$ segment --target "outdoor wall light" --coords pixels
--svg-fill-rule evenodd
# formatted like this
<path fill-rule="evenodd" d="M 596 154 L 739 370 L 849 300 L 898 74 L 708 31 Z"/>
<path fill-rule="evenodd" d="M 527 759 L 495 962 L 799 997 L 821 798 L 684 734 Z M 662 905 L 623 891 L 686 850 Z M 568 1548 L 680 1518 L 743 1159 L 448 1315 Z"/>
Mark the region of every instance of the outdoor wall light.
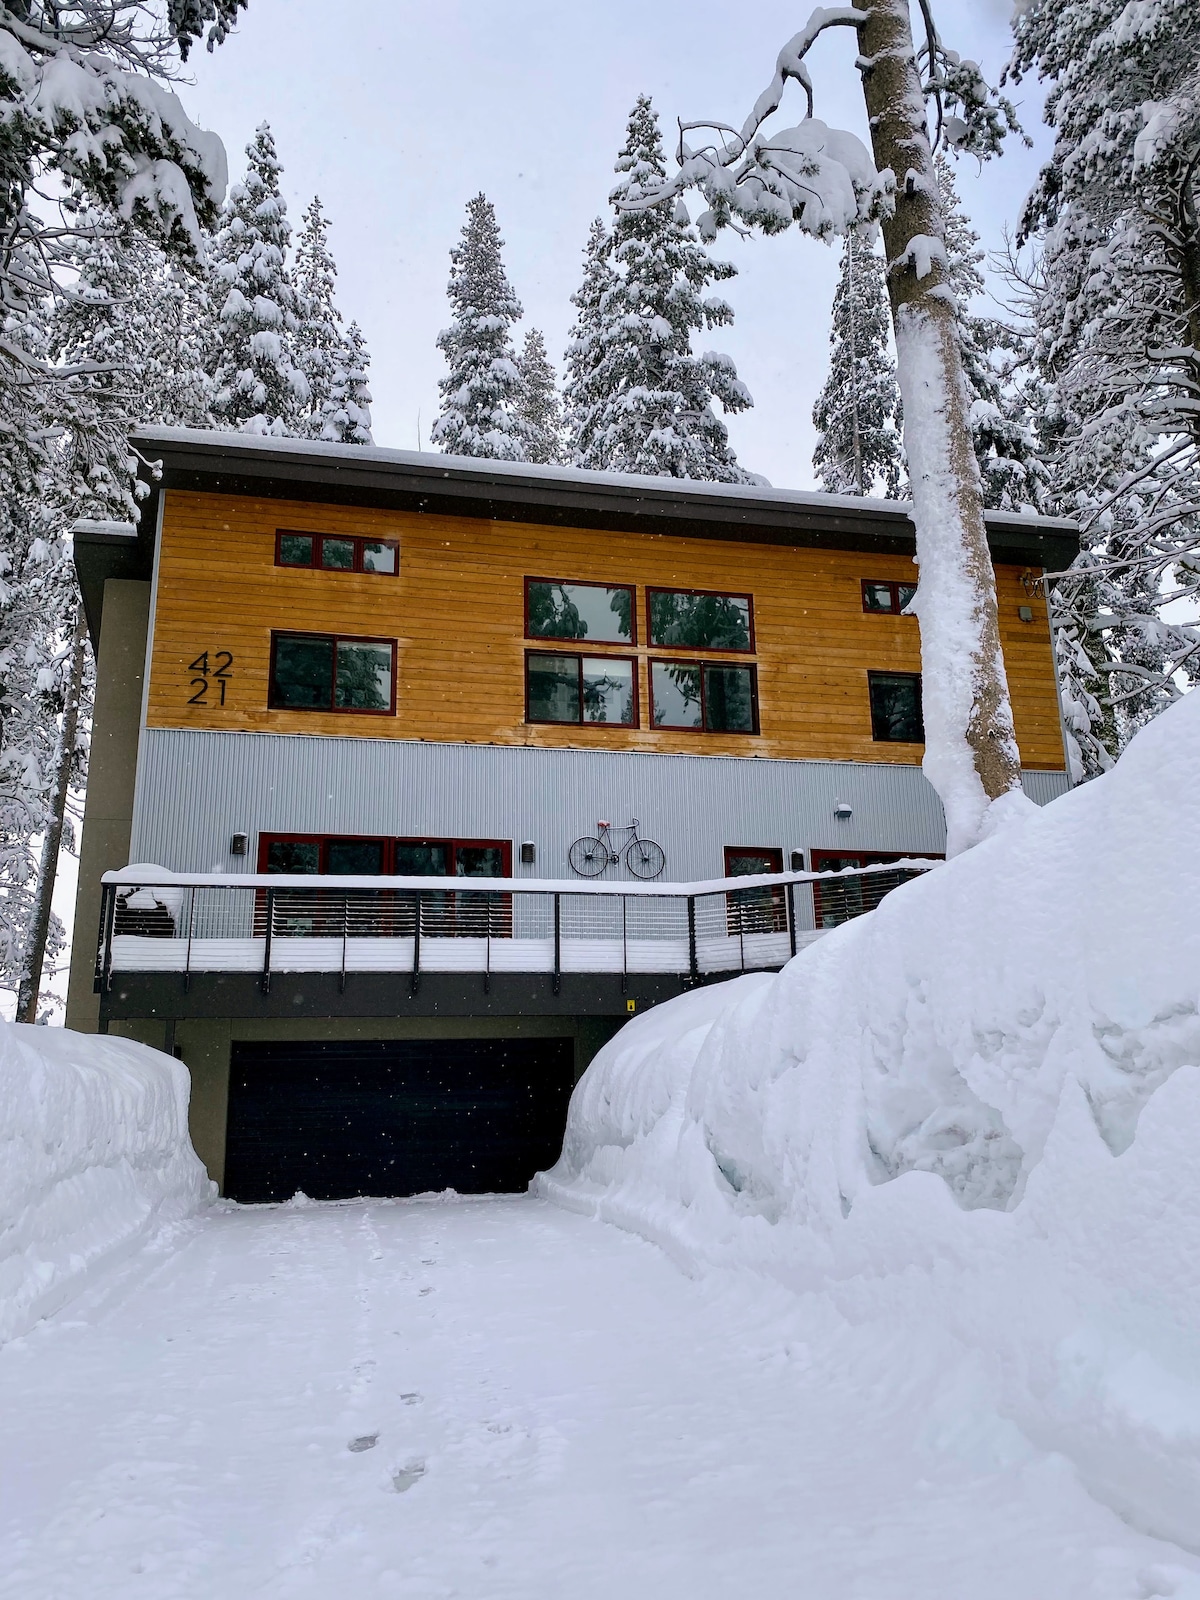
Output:
<path fill-rule="evenodd" d="M 1021 605 L 1018 608 L 1018 613 L 1020 620 L 1027 623 L 1031 623 L 1035 617 L 1031 606 Z"/>
<path fill-rule="evenodd" d="M 790 870 L 795 871 L 804 871 L 804 854 L 802 850 L 793 850 L 790 854 Z"/>
<path fill-rule="evenodd" d="M 523 841 L 520 846 L 520 863 L 524 865 L 533 865 L 536 861 L 536 844 L 532 841 Z"/>
<path fill-rule="evenodd" d="M 230 855 L 243 856 L 247 855 L 248 835 L 243 832 L 233 833 L 230 843 Z"/>
<path fill-rule="evenodd" d="M 833 815 L 840 820 L 848 820 L 853 814 L 853 809 L 850 803 L 843 800 L 835 802 Z"/>

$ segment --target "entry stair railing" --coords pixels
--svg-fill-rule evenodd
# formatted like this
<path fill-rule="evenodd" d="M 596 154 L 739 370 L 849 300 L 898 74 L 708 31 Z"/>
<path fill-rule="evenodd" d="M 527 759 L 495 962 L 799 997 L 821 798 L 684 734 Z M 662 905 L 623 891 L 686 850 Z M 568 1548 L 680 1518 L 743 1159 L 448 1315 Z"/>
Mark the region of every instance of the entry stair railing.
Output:
<path fill-rule="evenodd" d="M 118 972 L 179 972 L 187 985 L 196 972 L 258 972 L 266 992 L 275 973 L 339 973 L 343 984 L 353 972 L 409 973 L 414 990 L 425 972 L 499 973 L 548 973 L 556 989 L 563 973 L 675 974 L 696 982 L 720 975 L 779 968 L 801 947 L 841 923 L 871 910 L 891 891 L 940 863 L 915 859 L 830 873 L 795 872 L 684 883 L 591 882 L 513 879 L 177 874 L 155 867 L 131 867 L 104 874 L 96 988 L 107 992 Z"/>

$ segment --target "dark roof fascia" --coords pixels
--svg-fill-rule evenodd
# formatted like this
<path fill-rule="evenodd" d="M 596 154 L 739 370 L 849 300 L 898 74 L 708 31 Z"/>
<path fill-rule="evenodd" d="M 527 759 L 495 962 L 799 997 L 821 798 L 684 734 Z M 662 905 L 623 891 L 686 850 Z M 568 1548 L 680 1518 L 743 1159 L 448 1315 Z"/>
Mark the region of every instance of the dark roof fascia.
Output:
<path fill-rule="evenodd" d="M 143 524 L 155 518 L 159 491 L 164 488 L 441 514 L 497 520 L 763 544 L 913 555 L 916 538 L 907 509 L 871 502 L 849 507 L 843 499 L 788 500 L 746 494 L 707 494 L 692 483 L 677 493 L 658 484 L 617 483 L 603 474 L 594 479 L 489 471 L 487 462 L 447 465 L 413 460 L 383 459 L 367 449 L 353 456 L 279 449 L 257 439 L 245 449 L 225 438 L 173 437 L 147 433 L 136 436 L 138 453 L 161 464 L 161 477 L 155 481 L 144 466 L 141 471 L 152 492 L 142 507 Z M 994 560 L 1058 570 L 1067 566 L 1079 550 L 1077 529 L 1067 521 L 988 513 L 988 537 Z"/>
<path fill-rule="evenodd" d="M 143 514 L 135 535 L 81 529 L 77 525 L 73 532 L 73 557 L 93 651 L 98 653 L 105 584 L 109 578 L 150 581 L 153 569 L 154 534 L 157 506 L 143 501 Z"/>

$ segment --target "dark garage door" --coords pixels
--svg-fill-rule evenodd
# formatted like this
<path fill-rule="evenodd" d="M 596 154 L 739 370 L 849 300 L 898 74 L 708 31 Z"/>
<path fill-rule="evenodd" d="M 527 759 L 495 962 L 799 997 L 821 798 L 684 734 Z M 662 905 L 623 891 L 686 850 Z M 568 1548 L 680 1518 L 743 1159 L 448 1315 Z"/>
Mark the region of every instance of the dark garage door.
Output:
<path fill-rule="evenodd" d="M 464 1040 L 241 1044 L 233 1045 L 228 1121 L 225 1193 L 245 1203 L 287 1200 L 298 1190 L 316 1199 L 405 1195 L 448 1188 L 467 1193 L 523 1190 L 536 1171 L 553 1164 L 559 1154 L 573 1080 L 573 1041 L 568 1039 L 502 1040 Z"/>

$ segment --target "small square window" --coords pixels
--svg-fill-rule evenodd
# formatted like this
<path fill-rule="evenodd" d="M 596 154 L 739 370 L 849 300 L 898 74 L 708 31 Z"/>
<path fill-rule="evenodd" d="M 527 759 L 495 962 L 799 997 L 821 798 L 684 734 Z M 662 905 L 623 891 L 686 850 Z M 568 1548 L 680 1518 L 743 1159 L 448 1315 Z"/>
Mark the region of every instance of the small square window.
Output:
<path fill-rule="evenodd" d="M 861 587 L 863 612 L 898 615 L 906 612 L 917 591 L 917 584 L 903 583 L 890 580 L 862 580 Z"/>
<path fill-rule="evenodd" d="M 327 538 L 321 540 L 322 550 L 321 564 L 325 569 L 353 571 L 355 547 L 353 538 Z"/>
<path fill-rule="evenodd" d="M 655 727 L 688 728 L 703 729 L 703 710 L 700 666 L 656 661 L 652 665 L 653 722 Z"/>
<path fill-rule="evenodd" d="M 376 541 L 363 541 L 362 546 L 362 568 L 364 572 L 394 575 L 397 569 L 397 547 L 395 543 Z"/>
<path fill-rule="evenodd" d="M 281 565 L 292 566 L 311 566 L 313 557 L 313 539 L 311 535 L 285 533 L 280 535 L 279 546 L 279 560 Z"/>
<path fill-rule="evenodd" d="M 921 681 L 920 674 L 868 673 L 873 740 L 884 742 L 923 743 L 925 738 L 922 710 Z"/>

